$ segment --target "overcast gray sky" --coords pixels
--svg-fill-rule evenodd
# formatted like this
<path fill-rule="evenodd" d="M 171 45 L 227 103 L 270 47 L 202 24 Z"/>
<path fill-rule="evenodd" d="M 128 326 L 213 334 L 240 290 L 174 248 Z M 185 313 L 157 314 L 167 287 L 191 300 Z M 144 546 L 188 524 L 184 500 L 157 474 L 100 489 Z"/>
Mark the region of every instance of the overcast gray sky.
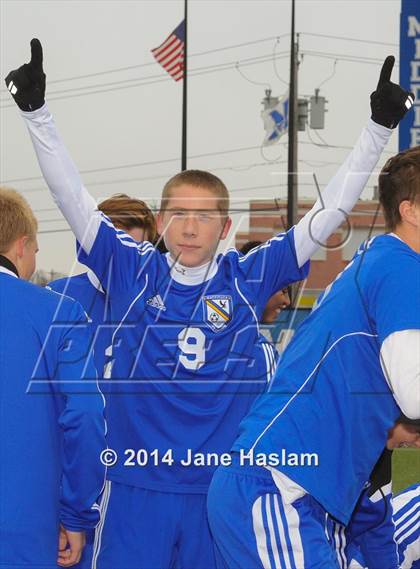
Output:
<path fill-rule="evenodd" d="M 25 128 L 3 85 L 4 75 L 29 59 L 29 41 L 37 36 L 43 44 L 49 104 L 67 146 L 80 170 L 91 171 L 83 174 L 84 183 L 97 199 L 123 191 L 157 205 L 164 181 L 180 169 L 181 117 L 182 86 L 166 76 L 149 51 L 157 47 L 183 18 L 183 2 L 179 0 L 86 1 L 18 1 L 0 0 L 1 43 L 0 58 L 2 85 L 0 91 L 1 151 L 0 160 L 0 180 L 23 192 L 36 212 L 40 222 L 38 268 L 69 272 L 74 262 L 74 243 L 70 232 L 43 233 L 66 228 L 66 223 L 54 207 L 43 181 Z M 264 136 L 260 112 L 266 84 L 270 85 L 274 95 L 282 95 L 288 87 L 280 80 L 288 81 L 290 13 L 290 0 L 191 0 L 189 4 L 189 66 L 191 70 L 202 68 L 207 70 L 189 78 L 189 167 L 208 169 L 221 177 L 231 190 L 237 207 L 246 207 L 251 198 L 285 197 L 284 175 L 287 158 L 286 139 L 261 153 L 260 146 Z M 299 96 L 311 95 L 316 87 L 333 74 L 320 90 L 329 101 L 325 129 L 319 132 L 330 147 L 316 146 L 313 142 L 321 143 L 315 134 L 299 133 L 300 196 L 314 196 L 316 192 L 312 182 L 312 172 L 316 173 L 321 185 L 325 184 L 349 151 L 335 146 L 351 147 L 369 116 L 369 96 L 375 87 L 383 59 L 393 53 L 399 61 L 399 0 L 297 0 L 296 29 L 300 34 L 300 48 L 303 59 L 299 70 Z M 388 147 L 389 153 L 396 152 L 398 143 L 396 133 Z M 372 177 L 363 196 L 370 198 L 374 181 Z M 397 66 L 392 79 L 399 81 Z M 390 154 L 383 154 L 379 167 Z M 85 79 L 70 79 L 87 74 Z M 264 61 L 251 61 L 260 56 Z M 274 67 L 273 54 L 278 57 Z M 240 228 L 246 228 L 246 218 Z"/>

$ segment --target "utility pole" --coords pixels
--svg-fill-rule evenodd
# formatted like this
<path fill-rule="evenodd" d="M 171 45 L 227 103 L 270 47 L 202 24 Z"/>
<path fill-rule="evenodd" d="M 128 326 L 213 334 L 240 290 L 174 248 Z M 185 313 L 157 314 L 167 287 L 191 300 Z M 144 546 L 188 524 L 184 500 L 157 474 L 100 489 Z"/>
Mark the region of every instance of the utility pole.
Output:
<path fill-rule="evenodd" d="M 297 131 L 298 109 L 298 53 L 299 49 L 298 38 L 295 42 L 295 0 L 292 0 L 291 37 L 290 60 L 289 108 L 288 133 L 288 177 L 287 212 L 287 224 L 288 228 L 292 227 L 297 222 L 297 185 L 298 181 L 297 172 L 297 154 L 298 148 Z"/>

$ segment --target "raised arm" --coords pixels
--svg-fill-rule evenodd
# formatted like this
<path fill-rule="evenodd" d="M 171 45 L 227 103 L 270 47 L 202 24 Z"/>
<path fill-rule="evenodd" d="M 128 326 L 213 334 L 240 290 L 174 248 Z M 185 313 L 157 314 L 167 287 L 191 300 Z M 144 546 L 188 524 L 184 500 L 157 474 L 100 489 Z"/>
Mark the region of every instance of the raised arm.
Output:
<path fill-rule="evenodd" d="M 78 172 L 59 135 L 52 117 L 45 103 L 45 76 L 42 63 L 43 57 L 41 43 L 34 38 L 31 42 L 31 61 L 8 74 L 5 83 L 20 109 L 29 131 L 36 152 L 40 167 L 53 198 L 62 212 L 81 246 L 78 250 L 79 260 L 93 270 L 103 285 L 106 283 L 114 289 L 128 288 L 137 280 L 152 258 L 154 247 L 149 243 L 137 244 L 130 236 L 115 228 L 109 219 L 98 211 L 95 201 L 85 188 Z M 110 285 L 108 277 L 112 259 L 112 282 Z"/>
<path fill-rule="evenodd" d="M 296 225 L 294 235 L 298 266 L 302 266 L 339 226 L 346 218 L 358 200 L 388 141 L 394 129 L 414 102 L 414 96 L 390 81 L 391 74 L 394 63 L 394 57 L 388 56 L 383 65 L 376 90 L 371 96 L 371 105 L 372 115 L 367 125 L 363 130 L 354 148 L 317 200 L 313 207 Z"/>
<path fill-rule="evenodd" d="M 53 118 L 45 103 L 41 108 L 33 112 L 21 112 L 31 137 L 41 170 L 55 202 L 68 222 L 75 236 L 85 251 L 89 253 L 97 235 L 101 221 L 101 215 L 97 208 L 96 202 L 84 186 L 77 169 L 67 151 L 56 128 Z"/>
<path fill-rule="evenodd" d="M 64 145 L 57 131 L 52 117 L 45 104 L 45 75 L 43 69 L 43 56 L 42 47 L 38 39 L 32 39 L 31 44 L 31 58 L 30 62 L 9 73 L 5 81 L 8 89 L 14 98 L 21 111 L 30 134 L 41 170 L 53 197 L 72 229 L 76 237 L 87 253 L 88 253 L 95 239 L 100 223 L 100 215 L 97 210 L 95 201 L 84 187 L 79 174 Z"/>

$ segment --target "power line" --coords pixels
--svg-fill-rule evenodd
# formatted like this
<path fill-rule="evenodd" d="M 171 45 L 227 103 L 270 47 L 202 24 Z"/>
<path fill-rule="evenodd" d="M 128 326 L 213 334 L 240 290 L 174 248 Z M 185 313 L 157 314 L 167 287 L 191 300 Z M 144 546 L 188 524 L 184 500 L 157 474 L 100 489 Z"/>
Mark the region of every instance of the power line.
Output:
<path fill-rule="evenodd" d="M 279 42 L 277 41 L 276 41 L 273 47 L 273 54 L 272 52 L 273 58 L 272 56 L 273 69 L 275 74 L 280 81 L 281 82 L 289 88 L 289 83 L 282 78 L 279 73 L 277 67 L 276 63 L 277 55 L 277 46 Z"/>
<path fill-rule="evenodd" d="M 105 92 L 109 92 L 174 80 L 168 74 L 163 73 L 161 74 L 110 82 L 58 90 L 50 92 L 47 100 L 51 101 L 77 97 Z M 211 73 L 228 70 L 238 66 L 248 66 L 267 62 L 272 60 L 272 55 L 264 55 L 245 59 L 218 64 L 194 68 L 190 70 L 189 76 L 199 76 Z M 12 101 L 11 103 L 3 104 L 0 109 L 15 107 Z M 280 59 L 287 57 L 287 52 L 281 52 L 275 58 Z M 91 91 L 88 89 L 96 89 Z"/>
<path fill-rule="evenodd" d="M 115 179 L 98 182 L 89 182 L 88 187 L 100 186 L 147 181 L 162 179 L 169 179 L 173 173 L 166 173 L 168 174 L 150 176 Z M 266 161 L 237 167 L 227 166 L 216 168 L 211 168 L 211 172 L 226 170 L 237 172 L 247 171 L 255 167 L 263 167 L 278 164 L 284 164 L 287 162 L 285 161 L 274 161 L 268 164 Z M 307 165 L 312 168 L 321 168 L 329 166 L 340 166 L 342 162 L 309 160 L 300 159 L 299 161 Z M 38 192 L 47 190 L 47 186 L 25 189 L 19 191 L 26 192 Z M 40 213 L 56 211 L 58 207 L 52 207 L 50 208 L 42 208 L 33 210 L 34 213 Z M 145 199 L 157 199 L 155 198 L 148 198 L 146 195 Z"/>
<path fill-rule="evenodd" d="M 308 137 L 313 145 L 324 148 L 329 146 L 327 142 L 320 137 L 315 129 L 312 129 L 307 124 L 307 128 L 306 130 Z M 315 141 L 312 137 L 312 130 L 318 135 L 318 137 L 321 141 L 321 143 Z"/>
<path fill-rule="evenodd" d="M 156 64 L 155 60 L 154 61 L 114 68 L 97 72 L 93 72 L 85 74 L 50 80 L 47 81 L 49 85 L 101 76 L 115 73 L 148 67 Z M 197 57 L 201 56 L 258 44 L 276 40 L 276 44 L 279 43 L 279 40 L 290 35 L 289 32 L 278 36 L 271 36 L 252 41 L 239 43 L 194 53 L 189 55 L 189 58 Z M 321 34 L 310 32 L 298 32 L 302 35 L 352 42 L 387 46 L 398 47 L 398 44 L 387 42 L 383 42 L 359 38 Z M 0 92 L 7 93 L 7 89 L 2 88 Z"/>
<path fill-rule="evenodd" d="M 386 46 L 399 47 L 399 44 L 387 42 L 383 42 L 372 40 L 367 40 L 359 38 L 340 36 L 329 35 L 325 34 L 321 34 L 310 32 L 298 32 L 302 35 L 318 37 L 330 39 L 342 40 L 344 41 L 371 44 Z"/>
<path fill-rule="evenodd" d="M 91 85 L 78 88 L 70 88 L 50 93 L 49 101 L 53 101 L 90 95 L 102 93 L 106 93 L 149 85 L 163 82 L 172 81 L 172 78 L 166 74 L 159 74 L 159 75 L 130 79 L 102 84 Z M 273 54 L 260 56 L 246 59 L 192 69 L 189 76 L 194 77 L 212 73 L 230 70 L 233 68 L 237 68 L 239 64 L 243 67 L 274 61 L 288 57 L 287 52 L 281 52 L 273 58 Z M 359 56 L 350 56 L 347 54 L 338 54 L 327 52 L 321 52 L 306 50 L 301 50 L 302 55 L 322 58 L 342 60 L 342 61 L 372 64 L 382 63 L 382 59 Z M 10 108 L 15 106 L 13 102 L 0 105 L 0 109 Z M 109 88 L 101 88 L 105 86 Z"/>
<path fill-rule="evenodd" d="M 121 165 L 82 170 L 79 171 L 80 174 L 86 174 L 103 172 L 108 171 L 113 171 L 121 169 L 132 168 L 142 166 L 158 165 L 160 164 L 179 161 L 179 157 L 175 158 L 143 162 Z M 188 159 L 192 159 L 231 153 L 254 150 L 260 147 L 258 146 L 254 146 L 250 147 L 246 147 L 202 154 L 189 156 Z M 43 179 L 43 176 L 34 176 L 36 177 L 19 178 L 11 179 L 1 182 L 4 184 L 27 181 L 34 180 Z"/>
<path fill-rule="evenodd" d="M 151 61 L 145 63 L 115 68 L 107 70 L 69 77 L 60 79 L 48 80 L 48 85 L 89 78 L 126 71 L 143 68 L 151 66 L 156 66 L 156 61 Z M 287 33 L 279 36 L 272 36 L 251 41 L 239 43 L 194 53 L 188 55 L 188 58 L 192 58 L 215 53 L 262 43 L 275 40 L 279 41 L 282 38 L 290 35 Z M 1 89 L 2 92 L 7 93 L 7 89 Z"/>
<path fill-rule="evenodd" d="M 120 165 L 90 169 L 80 170 L 79 173 L 84 174 L 98 173 L 117 170 L 161 164 L 179 161 L 179 157 L 168 159 L 151 161 Z M 188 159 L 204 158 L 214 156 L 261 149 L 261 145 L 256 146 L 252 146 L 193 155 L 189 156 Z M 161 176 L 139 177 L 127 179 L 88 183 L 89 186 L 139 181 L 145 181 L 162 178 L 169 178 L 173 173 Z M 340 145 L 320 144 L 313 141 L 298 141 L 302 145 L 313 145 L 329 149 L 353 150 L 353 146 Z M 333 165 L 341 165 L 341 162 L 330 161 L 304 160 L 302 158 L 301 162 L 305 163 L 311 167 L 323 167 Z M 42 180 L 44 176 L 31 176 L 33 177 L 15 178 L 1 181 L 0 183 L 4 185 L 37 180 Z M 29 193 L 33 192 L 44 191 L 45 187 L 41 188 L 36 188 L 22 189 L 21 191 Z M 234 171 L 235 167 L 208 168 L 215 171 L 225 169 L 230 169 Z M 394 154 L 394 151 L 383 150 L 383 154 Z M 267 162 L 267 166 L 279 162 L 275 160 L 272 162 Z M 251 166 L 264 165 L 264 163 L 256 163 Z M 284 141 L 281 145 L 286 146 Z"/>
<path fill-rule="evenodd" d="M 251 79 L 246 76 L 240 69 L 239 63 L 238 62 L 235 66 L 235 68 L 241 76 L 244 79 L 248 82 L 254 85 L 268 87 L 268 89 L 271 89 L 271 84 L 264 82 L 259 82 Z"/>
<path fill-rule="evenodd" d="M 347 62 L 359 63 L 368 64 L 375 64 L 375 65 L 383 63 L 383 59 L 379 58 L 374 58 L 363 56 L 353 56 L 346 54 L 341 54 L 326 52 L 322 52 L 307 50 L 302 50 L 301 52 L 303 55 L 328 59 L 339 60 Z M 396 69 L 400 65 L 395 64 Z"/>
<path fill-rule="evenodd" d="M 63 95 L 49 98 L 48 101 L 53 101 L 90 95 L 101 93 L 105 93 L 154 84 L 169 81 L 173 81 L 171 77 L 163 74 L 157 78 L 151 81 L 144 80 L 148 78 L 136 80 L 137 81 L 127 85 L 121 85 L 121 81 L 116 82 L 119 86 L 96 90 Z M 218 72 L 231 70 L 236 66 L 238 62 L 229 62 L 229 63 L 212 66 L 207 68 L 203 68 L 198 72 L 190 73 L 190 77 L 194 77 L 208 74 Z M 251 58 L 252 60 L 248 62 L 245 60 L 241 61 L 241 66 L 249 66 L 264 63 L 273 59 L 271 57 L 261 56 L 264 58 Z M 4 109 L 14 107 L 14 102 L 0 106 L 0 109 Z M 281 59 L 288 56 L 284 55 L 285 56 L 278 56 L 277 59 Z M 85 90 L 93 87 L 84 87 Z M 125 82 L 131 81 L 130 79 Z"/>
<path fill-rule="evenodd" d="M 166 163 L 175 162 L 179 161 L 179 157 L 161 160 L 155 160 L 114 166 L 80 170 L 79 173 L 84 174 L 97 173 L 137 167 L 143 166 L 158 165 Z M 253 150 L 260 148 L 259 144 L 258 146 L 243 147 L 225 150 L 193 155 L 188 156 L 188 159 L 194 159 L 213 156 Z M 4 184 L 29 181 L 43 179 L 43 176 L 35 176 L 31 177 L 10 179 L 0 182 Z"/>
<path fill-rule="evenodd" d="M 172 81 L 172 77 L 163 74 L 153 76 L 145 77 L 88 86 L 77 88 L 64 89 L 50 93 L 49 101 L 54 101 L 116 91 L 145 86 L 163 82 Z M 211 73 L 226 71 L 230 70 L 234 68 L 256 65 L 281 59 L 288 57 L 286 53 L 283 55 L 276 55 L 274 59 L 272 55 L 265 55 L 238 61 L 197 68 L 191 70 L 190 77 L 202 76 Z M 307 50 L 302 50 L 301 54 L 306 56 L 338 60 L 349 62 L 369 64 L 380 64 L 384 60 L 377 58 L 371 58 L 359 56 L 350 56 L 347 54 L 338 54 L 326 52 L 319 52 Z M 12 108 L 16 105 L 12 102 L 0 106 L 0 109 Z M 109 85 L 109 88 L 95 88 L 105 86 Z"/>
<path fill-rule="evenodd" d="M 333 65 L 333 69 L 330 75 L 321 82 L 316 89 L 320 89 L 322 85 L 324 85 L 334 77 L 336 73 L 337 59 L 335 59 Z"/>
<path fill-rule="evenodd" d="M 134 83 L 140 81 L 147 81 L 150 79 L 159 79 L 164 78 L 169 81 L 172 79 L 167 73 L 161 73 L 157 75 L 147 76 L 143 78 L 136 78 L 121 80 L 105 83 L 90 85 L 82 87 L 70 88 L 51 92 L 50 95 L 59 94 L 100 87 L 106 87 L 116 85 L 121 85 L 121 83 Z M 237 62 L 230 62 L 211 65 L 194 68 L 190 70 L 190 75 L 194 76 L 208 71 L 217 70 L 220 68 L 234 66 L 251 64 L 255 62 L 259 62 L 261 59 L 264 63 L 266 61 L 267 55 L 258 56 L 241 60 Z M 286 54 L 288 52 L 280 52 L 279 57 Z"/>

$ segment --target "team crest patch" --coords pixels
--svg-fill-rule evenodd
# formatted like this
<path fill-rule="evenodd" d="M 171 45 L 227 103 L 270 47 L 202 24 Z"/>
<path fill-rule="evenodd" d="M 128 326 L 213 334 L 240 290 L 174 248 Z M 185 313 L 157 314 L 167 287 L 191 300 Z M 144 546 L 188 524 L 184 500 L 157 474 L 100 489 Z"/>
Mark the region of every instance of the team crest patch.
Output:
<path fill-rule="evenodd" d="M 211 296 L 206 296 L 202 298 L 204 313 L 204 319 L 213 331 L 218 332 L 225 328 L 232 318 L 232 297 L 227 295 L 213 295 Z"/>

